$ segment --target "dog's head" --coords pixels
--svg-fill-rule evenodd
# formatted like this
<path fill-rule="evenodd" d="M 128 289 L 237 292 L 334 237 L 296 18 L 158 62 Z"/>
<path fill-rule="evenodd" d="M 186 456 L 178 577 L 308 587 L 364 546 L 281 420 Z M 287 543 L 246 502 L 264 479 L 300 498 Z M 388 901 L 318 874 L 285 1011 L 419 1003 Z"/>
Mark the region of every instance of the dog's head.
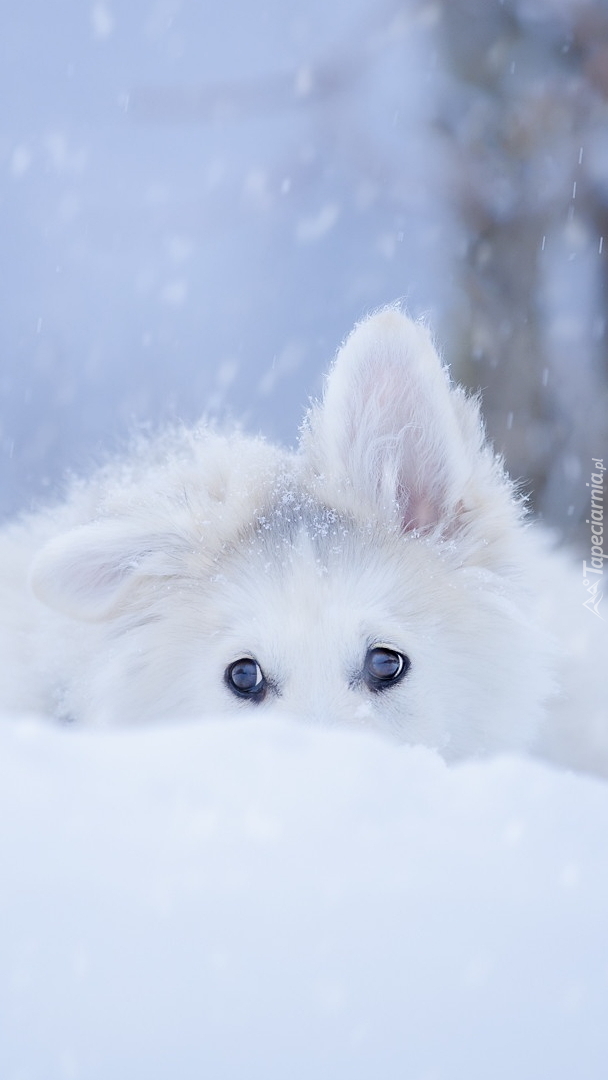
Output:
<path fill-rule="evenodd" d="M 425 328 L 390 308 L 359 324 L 342 348 L 329 374 L 323 400 L 307 416 L 298 453 L 291 457 L 253 440 L 207 436 L 188 455 L 173 450 L 164 466 L 145 472 L 127 496 L 123 485 L 98 520 L 57 538 L 41 554 L 31 576 L 36 595 L 63 614 L 103 626 L 99 676 L 92 697 L 106 696 L 110 709 L 129 714 L 212 713 L 277 707 L 306 719 L 370 725 L 406 741 L 430 743 L 450 756 L 520 745 L 528 739 L 548 688 L 543 644 L 532 620 L 524 573 L 531 556 L 518 502 L 499 462 L 485 442 L 477 402 L 450 384 Z"/>

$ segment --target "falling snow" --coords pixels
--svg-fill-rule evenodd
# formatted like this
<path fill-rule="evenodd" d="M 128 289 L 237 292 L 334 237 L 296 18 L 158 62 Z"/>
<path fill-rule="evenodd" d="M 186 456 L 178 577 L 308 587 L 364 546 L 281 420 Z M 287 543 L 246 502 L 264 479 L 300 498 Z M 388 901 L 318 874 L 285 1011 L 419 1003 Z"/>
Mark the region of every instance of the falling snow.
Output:
<path fill-rule="evenodd" d="M 0 92 L 7 103 L 0 140 L 3 305 L 0 377 L 0 513 L 4 518 L 60 490 L 66 468 L 83 471 L 139 424 L 236 414 L 247 428 L 293 442 L 304 400 L 317 393 L 335 345 L 365 312 L 396 298 L 432 322 L 454 375 L 482 393 L 490 432 L 515 476 L 530 484 L 533 506 L 572 541 L 586 540 L 588 456 L 607 449 L 606 315 L 608 208 L 607 19 L 603 0 L 488 4 L 483 0 L 371 0 L 215 5 L 176 0 L 133 0 L 132 4 L 26 1 L 4 12 Z M 0 1075 L 3 1080 L 286 1080 L 487 1080 L 603 1080 L 607 1057 L 608 789 L 598 781 L 513 757 L 447 769 L 431 751 L 394 749 L 357 731 L 348 734 L 245 721 L 99 734 L 0 717 Z"/>

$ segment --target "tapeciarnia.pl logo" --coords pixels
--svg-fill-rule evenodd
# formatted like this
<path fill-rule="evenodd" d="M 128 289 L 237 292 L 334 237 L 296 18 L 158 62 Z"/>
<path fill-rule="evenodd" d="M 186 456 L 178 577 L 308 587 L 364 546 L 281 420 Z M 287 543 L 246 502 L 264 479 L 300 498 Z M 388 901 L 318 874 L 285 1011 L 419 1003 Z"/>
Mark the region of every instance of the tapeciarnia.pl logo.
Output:
<path fill-rule="evenodd" d="M 583 584 L 588 594 L 587 598 L 583 601 L 583 606 L 600 618 L 604 618 L 599 611 L 599 606 L 603 596 L 603 581 L 604 561 L 608 556 L 604 551 L 604 473 L 606 468 L 602 458 L 592 458 L 592 471 L 590 481 L 586 486 L 590 488 L 590 517 L 586 522 L 590 527 L 590 564 L 583 560 Z"/>

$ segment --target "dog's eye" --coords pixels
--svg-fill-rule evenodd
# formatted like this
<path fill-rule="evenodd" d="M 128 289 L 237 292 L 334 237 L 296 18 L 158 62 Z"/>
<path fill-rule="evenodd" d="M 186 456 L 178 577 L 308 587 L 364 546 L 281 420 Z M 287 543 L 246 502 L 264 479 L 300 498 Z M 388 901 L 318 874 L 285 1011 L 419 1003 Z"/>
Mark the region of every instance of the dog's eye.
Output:
<path fill-rule="evenodd" d="M 252 658 L 242 658 L 229 665 L 225 673 L 225 680 L 228 686 L 237 696 L 247 698 L 256 702 L 261 701 L 265 695 L 266 689 L 266 681 L 259 664 Z"/>
<path fill-rule="evenodd" d="M 364 678 L 367 685 L 372 691 L 383 690 L 399 681 L 407 672 L 410 666 L 410 661 L 407 656 L 383 646 L 378 646 L 368 650 L 364 664 Z"/>

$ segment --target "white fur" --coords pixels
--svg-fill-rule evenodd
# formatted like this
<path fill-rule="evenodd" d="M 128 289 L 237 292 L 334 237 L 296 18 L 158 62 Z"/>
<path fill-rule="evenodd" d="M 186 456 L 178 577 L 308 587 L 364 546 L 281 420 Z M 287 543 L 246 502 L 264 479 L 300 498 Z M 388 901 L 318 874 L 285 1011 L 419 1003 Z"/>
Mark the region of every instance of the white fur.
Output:
<path fill-rule="evenodd" d="M 137 447 L 131 457 L 74 486 L 64 504 L 10 525 L 0 534 L 0 648 L 0 707 L 42 711 L 97 724 L 208 714 L 255 715 L 277 708 L 313 722 L 370 726 L 402 740 L 435 746 L 448 758 L 526 747 L 600 771 L 608 769 L 608 738 L 603 705 L 591 706 L 585 693 L 585 635 L 598 633 L 597 623 L 575 598 L 576 569 L 552 556 L 528 525 L 503 469 L 484 440 L 477 402 L 450 384 L 426 329 L 391 307 L 356 326 L 329 372 L 324 399 L 307 415 L 298 452 L 291 453 L 237 433 L 227 436 L 205 429 L 173 433 Z M 401 681 L 378 694 L 360 679 L 366 650 L 380 643 L 408 655 L 412 667 Z M 223 680 L 227 665 L 243 656 L 256 659 L 269 681 L 268 695 L 260 705 L 234 696 Z M 547 624 L 559 631 L 551 594 L 566 594 L 563 627 L 577 626 L 579 658 L 567 664 L 570 688 L 559 689 L 564 650 L 552 643 Z M 593 719 L 586 736 L 576 729 L 576 701 Z"/>

